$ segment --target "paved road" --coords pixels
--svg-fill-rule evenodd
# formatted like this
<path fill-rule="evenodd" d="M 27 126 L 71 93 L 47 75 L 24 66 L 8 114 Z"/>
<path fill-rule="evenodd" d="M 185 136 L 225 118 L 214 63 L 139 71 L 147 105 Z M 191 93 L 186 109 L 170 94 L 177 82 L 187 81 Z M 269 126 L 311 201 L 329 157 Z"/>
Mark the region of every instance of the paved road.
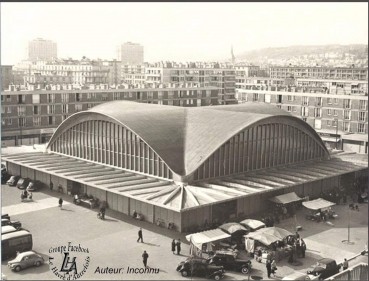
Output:
<path fill-rule="evenodd" d="M 33 192 L 34 202 L 20 203 L 20 191 L 14 187 L 2 186 L 2 212 L 10 215 L 13 220 L 20 220 L 25 228 L 32 232 L 34 240 L 34 250 L 38 252 L 47 258 L 51 256 L 57 259 L 61 257 L 49 253 L 50 248 L 66 245 L 70 242 L 74 245 L 79 245 L 89 249 L 90 262 L 87 271 L 80 279 L 148 280 L 185 280 L 191 278 L 182 278 L 175 270 L 178 263 L 184 259 L 189 252 L 188 244 L 182 243 L 182 256 L 173 255 L 170 249 L 172 238 L 179 238 L 186 243 L 184 235 L 143 222 L 139 222 L 108 210 L 106 220 L 102 221 L 97 219 L 95 210 L 75 205 L 71 203 L 72 198 L 63 194 L 64 202 L 63 211 L 58 208 L 58 198 L 60 194 L 46 190 L 42 192 Z M 352 245 L 343 244 L 342 240 L 347 238 L 347 206 L 335 206 L 336 210 L 339 215 L 338 219 L 334 221 L 335 226 L 304 220 L 304 210 L 300 210 L 296 218 L 297 223 L 303 226 L 301 233 L 307 244 L 308 248 L 306 258 L 301 260 L 301 266 L 291 267 L 285 260 L 278 263 L 278 276 L 284 276 L 296 270 L 304 271 L 319 258 L 330 257 L 341 260 L 345 257 L 350 257 L 361 251 L 367 241 L 368 228 L 367 215 L 367 205 L 363 205 L 360 211 L 351 214 L 351 240 L 356 243 Z M 31 268 L 19 273 L 11 272 L 4 261 L 1 268 L 9 280 L 58 280 L 47 264 L 38 268 Z M 127 274 L 127 267 L 136 268 L 142 268 L 142 260 L 141 255 L 145 249 L 149 254 L 148 265 L 152 268 L 158 268 L 158 273 Z M 254 261 L 251 276 L 258 276 L 267 279 L 265 265 Z M 288 219 L 277 225 L 292 231 L 295 225 L 295 219 Z M 227 272 L 225 279 L 246 280 L 247 276 L 237 273 Z M 124 268 L 121 273 L 113 274 L 97 273 L 106 267 L 115 268 Z M 144 243 L 136 243 L 138 227 L 143 227 Z M 349 263 L 367 262 L 367 256 L 357 258 Z M 84 254 L 80 254 L 79 261 Z"/>

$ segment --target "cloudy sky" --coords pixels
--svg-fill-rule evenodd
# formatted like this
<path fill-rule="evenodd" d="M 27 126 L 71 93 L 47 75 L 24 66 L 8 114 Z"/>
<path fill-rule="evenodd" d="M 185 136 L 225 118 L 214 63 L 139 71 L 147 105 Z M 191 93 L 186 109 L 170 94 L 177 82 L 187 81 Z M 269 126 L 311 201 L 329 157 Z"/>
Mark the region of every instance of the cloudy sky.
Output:
<path fill-rule="evenodd" d="M 28 41 L 37 38 L 49 39 L 58 43 L 58 57 L 70 57 L 78 59 L 82 57 L 109 59 L 116 58 L 116 46 L 128 41 L 137 42 L 144 46 L 145 61 L 151 62 L 163 60 L 188 61 L 213 60 L 229 58 L 232 44 L 235 55 L 253 49 L 299 45 L 346 44 L 368 44 L 368 3 L 224 3 L 72 3 L 57 3 L 1 3 L 1 64 L 14 64 L 25 58 Z"/>

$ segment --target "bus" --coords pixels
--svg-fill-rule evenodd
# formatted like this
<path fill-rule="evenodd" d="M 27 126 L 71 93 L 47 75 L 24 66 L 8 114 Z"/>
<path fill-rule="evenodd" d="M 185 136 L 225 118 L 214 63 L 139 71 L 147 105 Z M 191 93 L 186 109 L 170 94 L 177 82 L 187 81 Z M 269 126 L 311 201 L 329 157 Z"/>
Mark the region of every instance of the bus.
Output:
<path fill-rule="evenodd" d="M 18 230 L 14 227 L 10 225 L 5 225 L 7 226 L 2 226 L 1 229 L 1 233 L 2 235 L 13 232 L 17 231 Z"/>
<path fill-rule="evenodd" d="M 13 232 L 2 235 L 1 250 L 2 256 L 2 260 L 8 259 L 10 257 L 16 256 L 16 253 L 19 252 L 29 251 L 32 250 L 33 244 L 32 234 L 29 232 L 25 230 L 21 230 L 19 231 Z"/>

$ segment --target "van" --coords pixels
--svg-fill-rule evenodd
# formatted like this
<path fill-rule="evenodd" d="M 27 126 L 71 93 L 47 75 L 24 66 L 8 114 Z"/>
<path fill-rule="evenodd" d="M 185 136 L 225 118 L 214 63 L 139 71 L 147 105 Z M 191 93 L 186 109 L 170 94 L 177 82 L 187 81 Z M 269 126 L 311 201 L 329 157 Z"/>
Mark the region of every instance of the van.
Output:
<path fill-rule="evenodd" d="M 17 231 L 18 230 L 14 227 L 10 225 L 5 225 L 7 226 L 2 226 L 1 229 L 1 233 L 2 235 L 13 232 Z"/>
<path fill-rule="evenodd" d="M 16 256 L 16 253 L 19 252 L 29 251 L 32 250 L 33 244 L 32 234 L 29 232 L 25 230 L 21 230 L 19 231 L 13 232 L 2 235 L 1 250 L 2 256 L 2 260 L 8 259 L 10 257 Z"/>

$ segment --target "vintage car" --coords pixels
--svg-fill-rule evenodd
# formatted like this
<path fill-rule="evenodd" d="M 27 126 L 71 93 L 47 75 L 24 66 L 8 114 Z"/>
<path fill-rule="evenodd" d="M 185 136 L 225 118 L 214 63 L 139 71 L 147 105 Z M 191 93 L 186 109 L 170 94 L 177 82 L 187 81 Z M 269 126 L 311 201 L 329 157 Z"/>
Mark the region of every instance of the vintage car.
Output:
<path fill-rule="evenodd" d="M 184 261 L 183 261 L 178 265 L 176 270 L 181 273 L 182 277 L 201 277 L 211 279 L 219 280 L 224 277 L 225 271 L 223 267 L 209 264 L 207 259 L 197 258 L 188 258 Z"/>
<path fill-rule="evenodd" d="M 328 258 L 324 258 L 320 260 L 316 263 L 317 264 L 311 266 L 311 267 L 307 272 L 307 274 L 317 276 L 322 280 L 332 276 L 338 273 L 340 269 L 341 265 L 338 265 L 335 260 Z"/>
<path fill-rule="evenodd" d="M 310 275 L 306 273 L 296 271 L 284 277 L 282 280 L 319 280 L 319 276 Z"/>
<path fill-rule="evenodd" d="M 233 253 L 221 251 L 217 251 L 214 255 L 209 258 L 208 262 L 211 264 L 219 266 L 223 266 L 225 270 L 236 271 L 241 272 L 244 274 L 248 274 L 252 268 L 252 264 L 251 260 L 245 259 L 237 259 L 235 255 Z"/>
<path fill-rule="evenodd" d="M 43 264 L 44 262 L 44 258 L 38 254 L 33 251 L 26 251 L 28 252 L 23 252 L 18 254 L 15 259 L 12 260 L 8 262 L 8 266 L 13 270 L 17 272 L 26 268 L 35 266 L 37 267 Z"/>
<path fill-rule="evenodd" d="M 10 186 L 15 186 L 20 178 L 20 176 L 11 176 L 9 180 L 7 180 L 6 184 Z"/>

